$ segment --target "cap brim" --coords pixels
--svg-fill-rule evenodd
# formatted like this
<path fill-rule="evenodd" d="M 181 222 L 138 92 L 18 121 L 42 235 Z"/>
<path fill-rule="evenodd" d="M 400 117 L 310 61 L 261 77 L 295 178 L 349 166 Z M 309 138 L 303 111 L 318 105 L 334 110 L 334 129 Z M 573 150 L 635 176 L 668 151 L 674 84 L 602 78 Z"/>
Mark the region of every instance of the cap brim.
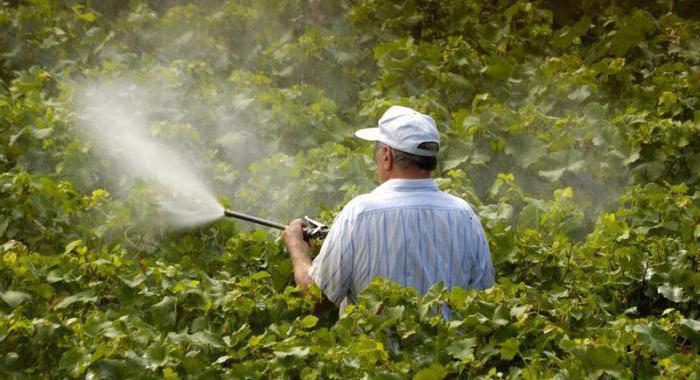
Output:
<path fill-rule="evenodd" d="M 369 141 L 378 141 L 380 138 L 380 133 L 379 128 L 366 128 L 364 129 L 358 130 L 355 132 L 355 136 L 361 139 L 363 139 Z"/>

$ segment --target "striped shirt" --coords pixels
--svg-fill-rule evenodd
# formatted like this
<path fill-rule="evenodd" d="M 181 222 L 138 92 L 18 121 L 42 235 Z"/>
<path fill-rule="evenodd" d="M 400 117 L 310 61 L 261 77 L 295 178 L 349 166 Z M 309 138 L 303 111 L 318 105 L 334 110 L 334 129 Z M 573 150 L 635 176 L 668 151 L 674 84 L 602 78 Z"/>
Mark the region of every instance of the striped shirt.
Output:
<path fill-rule="evenodd" d="M 414 287 L 423 295 L 431 285 L 441 281 L 448 289 L 453 287 L 485 289 L 494 285 L 494 273 L 488 244 L 480 221 L 466 201 L 438 190 L 432 179 L 392 179 L 383 183 L 370 193 L 359 196 L 350 201 L 336 217 L 318 255 L 313 261 L 308 273 L 331 301 L 341 306 L 341 314 L 347 302 L 356 303 L 359 294 L 375 277 L 380 276 L 404 286 Z"/>

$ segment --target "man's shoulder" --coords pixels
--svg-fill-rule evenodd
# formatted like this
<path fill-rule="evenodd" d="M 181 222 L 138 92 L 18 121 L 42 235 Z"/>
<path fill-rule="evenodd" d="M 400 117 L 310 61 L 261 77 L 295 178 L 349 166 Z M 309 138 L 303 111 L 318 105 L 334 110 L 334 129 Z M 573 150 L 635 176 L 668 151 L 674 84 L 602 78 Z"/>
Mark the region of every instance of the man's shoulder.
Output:
<path fill-rule="evenodd" d="M 365 193 L 357 196 L 350 200 L 340 212 L 346 218 L 356 218 L 366 213 L 388 208 L 400 208 L 403 206 L 409 207 L 415 203 L 415 200 L 406 200 L 406 202 L 395 202 L 395 199 L 390 200 L 380 195 L 373 193 Z M 475 214 L 471 205 L 463 199 L 443 191 L 433 191 L 422 194 L 420 204 L 425 207 L 435 206 L 437 208 L 445 208 L 462 210 L 472 215 Z"/>
<path fill-rule="evenodd" d="M 374 201 L 371 193 L 366 193 L 357 196 L 350 200 L 344 207 L 340 213 L 343 214 L 347 217 L 356 217 L 360 214 L 372 208 Z"/>
<path fill-rule="evenodd" d="M 387 207 L 386 200 L 380 197 L 375 193 L 365 193 L 352 198 L 343 208 L 338 216 L 339 217 L 348 220 L 355 220 L 361 216 Z"/>

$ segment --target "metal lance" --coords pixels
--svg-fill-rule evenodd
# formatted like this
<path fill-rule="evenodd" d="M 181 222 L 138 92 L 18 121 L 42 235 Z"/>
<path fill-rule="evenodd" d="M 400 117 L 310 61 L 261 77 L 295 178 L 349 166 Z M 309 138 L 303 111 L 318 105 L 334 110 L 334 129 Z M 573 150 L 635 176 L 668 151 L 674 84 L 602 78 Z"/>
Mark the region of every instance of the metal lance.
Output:
<path fill-rule="evenodd" d="M 317 239 L 321 240 L 325 238 L 328 232 L 329 227 L 308 217 L 304 217 L 306 224 L 303 230 L 305 240 Z M 224 214 L 225 216 L 239 219 L 262 225 L 281 230 L 285 230 L 287 226 L 283 224 L 272 221 L 247 214 L 230 210 L 224 210 Z"/>
<path fill-rule="evenodd" d="M 281 230 L 286 230 L 286 225 L 272 221 L 250 215 L 243 213 L 230 210 L 224 210 L 224 215 L 226 216 L 248 221 L 254 223 L 274 228 Z"/>

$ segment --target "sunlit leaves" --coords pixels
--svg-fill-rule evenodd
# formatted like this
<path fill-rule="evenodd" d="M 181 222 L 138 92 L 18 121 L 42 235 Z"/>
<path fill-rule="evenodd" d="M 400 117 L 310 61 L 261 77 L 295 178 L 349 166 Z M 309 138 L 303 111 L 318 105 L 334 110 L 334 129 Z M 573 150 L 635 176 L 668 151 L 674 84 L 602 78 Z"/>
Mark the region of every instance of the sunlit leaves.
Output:
<path fill-rule="evenodd" d="M 692 377 L 697 373 L 700 336 L 697 245 L 700 234 L 699 82 L 697 78 L 700 24 L 683 14 L 685 2 L 611 6 L 603 1 L 561 5 L 557 2 L 415 1 L 362 0 L 353 2 L 129 2 L 96 2 L 84 6 L 43 1 L 0 6 L 1 48 L 0 151 L 0 377 L 191 378 L 387 378 L 518 377 L 527 378 Z M 375 186 L 370 146 L 352 138 L 352 130 L 373 125 L 388 106 L 399 103 L 434 115 L 443 138 L 436 181 L 441 189 L 469 201 L 485 225 L 499 284 L 487 291 L 436 286 L 426 294 L 378 280 L 338 320 L 335 311 L 312 315 L 318 287 L 311 297 L 292 285 L 291 264 L 274 231 L 239 232 L 245 227 L 226 220 L 191 231 L 168 232 L 145 216 L 152 211 L 147 186 L 137 186 L 125 195 L 107 190 L 103 170 L 114 164 L 93 159 L 91 147 L 70 134 L 76 117 L 69 106 L 80 78 L 128 76 L 140 81 L 157 75 L 169 90 L 157 97 L 181 96 L 182 106 L 160 109 L 149 130 L 156 138 L 193 145 L 220 188 L 221 203 L 282 221 L 316 212 L 329 223 L 342 204 Z M 437 312 L 450 310 L 446 321 Z"/>

